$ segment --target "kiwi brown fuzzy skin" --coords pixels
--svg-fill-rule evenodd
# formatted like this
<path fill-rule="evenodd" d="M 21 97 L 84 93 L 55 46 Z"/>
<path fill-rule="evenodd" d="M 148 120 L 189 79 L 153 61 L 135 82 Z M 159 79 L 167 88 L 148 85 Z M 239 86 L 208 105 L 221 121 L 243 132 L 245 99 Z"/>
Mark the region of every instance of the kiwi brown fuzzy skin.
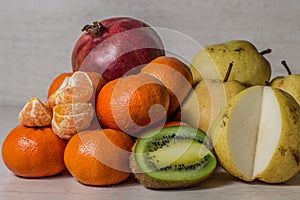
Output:
<path fill-rule="evenodd" d="M 141 171 L 137 165 L 135 161 L 135 158 L 134 153 L 131 153 L 130 158 L 130 167 L 136 179 L 144 186 L 149 189 L 156 190 L 176 189 L 186 188 L 195 186 L 199 184 L 208 178 L 212 175 L 214 171 L 213 171 L 205 177 L 202 178 L 197 180 L 187 181 L 163 181 L 151 178 L 146 174 Z"/>

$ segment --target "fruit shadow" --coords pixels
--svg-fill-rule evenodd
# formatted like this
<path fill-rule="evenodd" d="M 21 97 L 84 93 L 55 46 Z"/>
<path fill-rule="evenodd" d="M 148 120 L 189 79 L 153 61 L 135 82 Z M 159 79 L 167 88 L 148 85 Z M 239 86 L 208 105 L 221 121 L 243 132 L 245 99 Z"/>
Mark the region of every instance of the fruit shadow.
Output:
<path fill-rule="evenodd" d="M 299 173 L 294 177 L 288 181 L 283 183 L 273 184 L 262 182 L 264 181 L 257 180 L 250 182 L 243 181 L 231 175 L 219 166 L 218 166 L 216 170 L 213 175 L 203 182 L 198 185 L 194 187 L 187 188 L 181 189 L 186 191 L 188 190 L 192 191 L 199 190 L 207 190 L 222 187 L 228 185 L 239 183 L 242 184 L 258 186 L 271 187 L 275 187 L 300 186 L 300 173 Z"/>
<path fill-rule="evenodd" d="M 120 183 L 113 185 L 107 186 L 112 188 L 117 187 L 115 188 L 126 187 L 139 186 L 141 185 L 138 181 L 134 176 L 132 173 L 126 180 Z"/>
<path fill-rule="evenodd" d="M 14 174 L 11 174 L 21 180 L 25 181 L 28 180 L 38 180 L 40 181 L 47 180 L 45 181 L 53 179 L 54 180 L 58 179 L 62 179 L 66 178 L 71 177 L 70 173 L 65 169 L 65 170 L 57 174 L 52 175 L 48 176 L 38 177 L 25 177 Z"/>
<path fill-rule="evenodd" d="M 179 190 L 187 191 L 188 190 L 203 190 L 216 188 L 231 184 L 237 182 L 235 181 L 239 180 L 229 174 L 224 170 L 220 167 L 217 167 L 217 168 L 213 174 L 209 178 L 198 185 L 193 187 L 178 189 L 176 189 L 176 191 Z M 141 185 L 138 181 L 134 176 L 133 173 L 128 179 L 121 183 L 115 186 L 113 185 L 109 187 L 122 187 L 135 186 L 139 186 Z M 164 191 L 171 191 L 175 189 L 173 189 L 161 189 Z"/>
<path fill-rule="evenodd" d="M 237 180 L 236 178 L 231 175 L 219 166 L 218 166 L 214 173 L 209 178 L 198 185 L 194 187 L 183 189 L 186 190 L 205 190 L 217 188 L 222 187 L 226 185 L 234 184 Z"/>
<path fill-rule="evenodd" d="M 23 177 L 16 175 L 11 172 L 10 171 L 8 175 L 7 173 L 7 177 L 2 180 L 1 184 L 3 187 L 1 191 L 4 194 L 10 194 L 10 195 L 14 193 L 18 195 L 24 195 L 24 197 L 31 193 L 34 193 L 46 191 L 49 186 L 49 190 L 53 189 L 53 184 L 55 187 L 58 182 L 57 183 L 57 179 L 70 179 L 71 177 L 67 171 L 62 172 L 55 175 L 44 177 L 37 177 L 31 178 L 27 177 Z M 45 183 L 46 185 L 43 184 Z"/>
<path fill-rule="evenodd" d="M 300 173 L 298 173 L 298 174 L 286 182 L 280 183 L 266 183 L 262 181 L 258 180 L 256 180 L 252 182 L 248 183 L 249 182 L 245 182 L 243 183 L 254 185 L 260 185 L 272 187 L 276 186 L 280 187 L 293 186 L 300 186 Z"/>
<path fill-rule="evenodd" d="M 219 166 L 218 167 L 213 175 L 205 181 L 197 186 L 193 188 L 189 188 L 189 190 L 200 190 L 211 189 L 223 186 L 237 183 L 249 185 L 269 187 L 277 187 L 296 186 L 300 186 L 300 173 L 299 173 L 288 181 L 283 183 L 266 183 L 262 181 L 258 180 L 254 180 L 253 182 L 249 182 L 243 181 L 231 175 Z"/>
<path fill-rule="evenodd" d="M 138 181 L 134 176 L 134 174 L 131 174 L 127 179 L 121 182 L 115 184 L 109 185 L 96 186 L 92 185 L 85 184 L 78 181 L 77 182 L 84 186 L 92 188 L 123 188 L 135 186 L 139 186 L 141 185 Z M 75 180 L 75 178 L 67 171 L 60 175 L 61 178 L 67 178 L 69 177 Z"/>
<path fill-rule="evenodd" d="M 282 185 L 289 186 L 300 186 L 300 173 L 297 174 L 297 175 L 287 182 Z"/>
<path fill-rule="evenodd" d="M 135 178 L 133 174 L 131 174 L 128 179 L 127 179 L 120 184 L 118 184 L 111 187 L 118 187 L 118 188 L 120 187 L 137 186 L 141 185 L 137 179 Z"/>

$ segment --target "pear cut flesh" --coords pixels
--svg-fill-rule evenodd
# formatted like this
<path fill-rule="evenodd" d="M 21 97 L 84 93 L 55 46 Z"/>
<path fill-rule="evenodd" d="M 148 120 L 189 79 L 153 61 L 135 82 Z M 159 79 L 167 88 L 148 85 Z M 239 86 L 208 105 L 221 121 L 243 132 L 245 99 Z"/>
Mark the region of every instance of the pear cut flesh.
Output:
<path fill-rule="evenodd" d="M 217 118 L 211 133 L 214 147 L 220 163 L 229 173 L 245 181 L 252 181 L 256 179 L 271 183 L 278 183 L 287 181 L 299 172 L 300 144 L 300 108 L 294 99 L 285 92 L 265 86 L 255 86 L 243 91 L 231 100 Z"/>

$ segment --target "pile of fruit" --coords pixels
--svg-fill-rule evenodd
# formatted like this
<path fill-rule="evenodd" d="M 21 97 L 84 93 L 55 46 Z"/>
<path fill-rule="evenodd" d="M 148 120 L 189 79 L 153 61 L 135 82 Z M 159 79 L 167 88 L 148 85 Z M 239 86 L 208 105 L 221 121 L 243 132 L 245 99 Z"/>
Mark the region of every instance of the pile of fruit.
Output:
<path fill-rule="evenodd" d="M 145 187 L 153 189 L 166 189 L 191 187 L 207 179 L 219 165 L 232 175 L 242 180 L 250 182 L 256 179 L 269 183 L 279 183 L 286 182 L 297 174 L 300 168 L 300 75 L 289 73 L 288 77 L 277 77 L 271 81 L 271 66 L 264 56 L 270 49 L 259 52 L 254 45 L 247 41 L 238 40 L 206 47 L 199 52 L 189 66 L 178 58 L 166 56 L 163 43 L 158 34 L 148 25 L 138 20 L 130 18 L 111 18 L 83 27 L 84 32 L 75 45 L 72 55 L 72 72 L 59 74 L 50 85 L 46 102 L 36 98 L 29 99 L 18 115 L 19 124 L 6 137 L 2 146 L 2 159 L 10 171 L 21 177 L 44 177 L 58 175 L 66 169 L 79 182 L 86 185 L 101 186 L 117 184 L 125 180 L 132 174 Z M 289 69 L 284 61 L 284 66 Z"/>

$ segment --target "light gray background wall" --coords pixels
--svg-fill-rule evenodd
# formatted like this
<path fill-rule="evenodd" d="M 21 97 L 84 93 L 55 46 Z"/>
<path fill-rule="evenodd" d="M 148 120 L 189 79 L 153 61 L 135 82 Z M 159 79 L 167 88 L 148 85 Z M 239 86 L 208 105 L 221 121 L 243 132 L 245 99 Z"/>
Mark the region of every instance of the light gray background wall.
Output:
<path fill-rule="evenodd" d="M 0 94 L 0 105 L 23 105 L 26 100 L 34 96 L 45 100 L 49 84 L 55 76 L 62 72 L 71 70 L 70 61 L 70 55 L 74 44 L 80 35 L 82 26 L 93 21 L 114 16 L 131 16 L 142 20 L 154 26 L 172 29 L 187 35 L 204 46 L 211 44 L 237 39 L 246 39 L 252 41 L 258 49 L 273 48 L 273 53 L 267 56 L 273 67 L 273 76 L 286 72 L 280 66 L 280 61 L 285 58 L 295 73 L 300 73 L 300 0 L 226 0 L 222 1 L 218 0 L 144 0 L 126 0 L 122 1 L 110 0 L 53 0 L 49 1 L 37 0 L 0 0 Z M 174 46 L 181 46 L 180 42 L 174 41 Z"/>

